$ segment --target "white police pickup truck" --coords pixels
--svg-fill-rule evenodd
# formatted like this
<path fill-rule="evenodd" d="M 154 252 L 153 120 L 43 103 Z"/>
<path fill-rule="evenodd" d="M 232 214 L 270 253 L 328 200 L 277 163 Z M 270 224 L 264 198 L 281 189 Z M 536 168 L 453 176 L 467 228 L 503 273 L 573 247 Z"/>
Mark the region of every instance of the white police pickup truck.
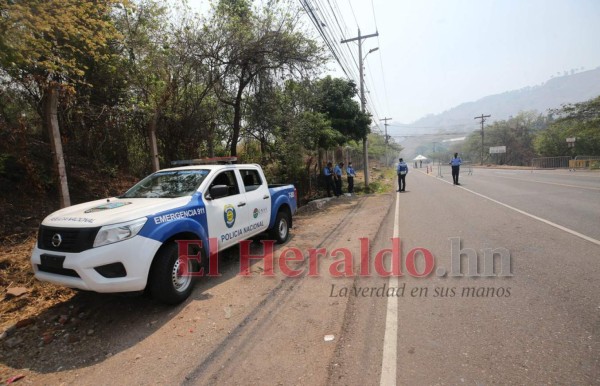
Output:
<path fill-rule="evenodd" d="M 157 299 L 165 303 L 176 304 L 186 299 L 193 290 L 194 277 L 179 258 L 178 240 L 200 240 L 202 247 L 200 252 L 204 263 L 209 255 L 209 239 L 217 239 L 219 251 L 266 231 L 280 244 L 287 240 L 297 205 L 294 185 L 268 185 L 260 165 L 240 164 L 186 166 L 160 170 L 146 177 L 121 196 L 84 203 L 62 209 L 47 216 L 40 226 L 37 243 L 32 253 L 31 262 L 37 279 L 74 288 L 99 292 L 125 292 L 147 290 Z"/>

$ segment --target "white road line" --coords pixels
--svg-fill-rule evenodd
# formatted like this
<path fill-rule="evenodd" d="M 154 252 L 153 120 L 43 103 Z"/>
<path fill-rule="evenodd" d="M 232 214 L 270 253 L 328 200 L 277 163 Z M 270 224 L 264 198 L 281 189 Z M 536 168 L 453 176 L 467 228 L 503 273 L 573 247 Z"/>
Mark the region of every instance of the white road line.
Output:
<path fill-rule="evenodd" d="M 382 365 L 380 383 L 381 386 L 389 386 L 397 384 L 397 358 L 398 304 L 398 298 L 390 296 L 387 301 L 387 307 L 385 329 L 383 346 Z M 396 196 L 393 237 L 399 238 L 399 191 Z M 388 288 L 397 288 L 399 284 L 399 278 L 393 275 L 389 277 Z"/>
<path fill-rule="evenodd" d="M 573 235 L 600 246 L 600 240 L 595 239 L 568 228 L 529 213 L 484 195 L 459 185 L 458 187 L 473 194 L 481 197 L 495 203 L 541 222 Z M 440 179 L 444 183 L 451 184 L 450 182 Z"/>

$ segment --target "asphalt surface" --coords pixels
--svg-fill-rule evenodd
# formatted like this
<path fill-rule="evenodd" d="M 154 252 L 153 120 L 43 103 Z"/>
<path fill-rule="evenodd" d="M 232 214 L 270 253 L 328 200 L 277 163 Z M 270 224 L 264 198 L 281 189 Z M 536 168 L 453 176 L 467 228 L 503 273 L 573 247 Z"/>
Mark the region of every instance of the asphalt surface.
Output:
<path fill-rule="evenodd" d="M 430 276 L 416 278 L 406 274 L 398 280 L 388 282 L 404 288 L 403 297 L 385 301 L 364 299 L 350 304 L 359 324 L 367 327 L 374 315 L 382 315 L 381 307 L 396 309 L 396 320 L 386 320 L 380 316 L 371 328 L 362 328 L 370 337 L 353 337 L 364 344 L 365 350 L 347 350 L 343 367 L 351 375 L 343 384 L 397 384 L 401 385 L 464 384 L 480 385 L 495 384 L 558 384 L 581 385 L 600 384 L 600 285 L 597 279 L 600 273 L 600 245 L 570 232 L 571 228 L 592 237 L 597 235 L 600 222 L 598 174 L 570 175 L 566 172 L 533 172 L 505 171 L 475 169 L 472 175 L 461 176 L 461 186 L 452 186 L 449 170 L 444 174 L 445 180 L 413 169 L 407 178 L 407 193 L 397 193 L 399 213 L 384 220 L 388 237 L 392 237 L 395 218 L 405 260 L 410 250 L 418 247 L 426 249 L 435 257 L 435 268 Z M 503 248 L 510 252 L 512 277 L 501 277 L 499 261 L 495 262 L 496 276 L 480 278 L 485 248 Z M 451 239 L 458 239 L 462 248 L 474 249 L 479 259 L 478 274 L 467 275 L 470 258 L 462 257 L 462 277 L 440 276 L 452 266 Z M 371 371 L 361 378 L 359 369 L 368 343 L 384 347 L 391 344 L 395 351 L 392 357 L 383 356 L 379 378 L 372 377 Z M 381 328 L 398 332 L 392 342 L 382 341 Z M 390 243 L 381 234 L 376 249 Z M 569 205 L 565 205 L 568 196 L 574 197 Z M 495 202 L 477 194 L 489 195 Z M 537 218 L 527 215 L 530 210 Z"/>
<path fill-rule="evenodd" d="M 571 172 L 563 169 L 559 170 L 523 170 L 489 169 L 472 167 L 472 174 L 468 175 L 468 169 L 464 168 L 461 172 L 460 181 L 463 187 L 470 189 L 502 202 L 596 239 L 600 240 L 600 172 L 581 171 Z M 445 166 L 442 170 L 443 180 L 452 181 L 450 168 Z M 432 175 L 437 176 L 437 167 Z M 420 171 L 425 169 L 416 169 Z"/>

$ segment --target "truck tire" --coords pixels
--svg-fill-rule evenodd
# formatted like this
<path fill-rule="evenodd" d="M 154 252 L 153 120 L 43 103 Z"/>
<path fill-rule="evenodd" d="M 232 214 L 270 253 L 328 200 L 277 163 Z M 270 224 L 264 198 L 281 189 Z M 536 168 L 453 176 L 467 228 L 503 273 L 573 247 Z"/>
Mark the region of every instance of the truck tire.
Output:
<path fill-rule="evenodd" d="M 274 226 L 270 231 L 270 237 L 275 240 L 277 244 L 282 244 L 286 242 L 289 238 L 290 216 L 285 210 L 280 210 L 277 215 Z"/>
<path fill-rule="evenodd" d="M 193 290 L 195 279 L 194 275 L 189 274 L 192 270 L 191 266 L 188 266 L 187 275 L 181 275 L 185 268 L 181 265 L 184 261 L 179 259 L 178 254 L 178 247 L 175 242 L 171 242 L 161 248 L 157 254 L 149 278 L 150 293 L 152 297 L 164 303 L 173 305 L 181 303 L 188 298 Z"/>

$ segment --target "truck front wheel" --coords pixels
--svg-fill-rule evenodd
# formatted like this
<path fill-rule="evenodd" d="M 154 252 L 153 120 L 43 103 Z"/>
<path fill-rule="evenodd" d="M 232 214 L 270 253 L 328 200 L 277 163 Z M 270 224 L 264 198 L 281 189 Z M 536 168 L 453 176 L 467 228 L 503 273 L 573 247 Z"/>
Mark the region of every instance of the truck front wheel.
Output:
<path fill-rule="evenodd" d="M 270 231 L 270 235 L 278 244 L 282 244 L 286 242 L 289 236 L 290 216 L 286 211 L 282 210 L 277 214 L 274 226 Z"/>
<path fill-rule="evenodd" d="M 156 299 L 167 304 L 178 304 L 187 299 L 193 290 L 194 284 L 193 268 L 190 260 L 180 259 L 178 255 L 178 247 L 176 243 L 172 242 L 160 249 L 156 256 L 150 276 L 149 281 L 151 295 Z"/>

